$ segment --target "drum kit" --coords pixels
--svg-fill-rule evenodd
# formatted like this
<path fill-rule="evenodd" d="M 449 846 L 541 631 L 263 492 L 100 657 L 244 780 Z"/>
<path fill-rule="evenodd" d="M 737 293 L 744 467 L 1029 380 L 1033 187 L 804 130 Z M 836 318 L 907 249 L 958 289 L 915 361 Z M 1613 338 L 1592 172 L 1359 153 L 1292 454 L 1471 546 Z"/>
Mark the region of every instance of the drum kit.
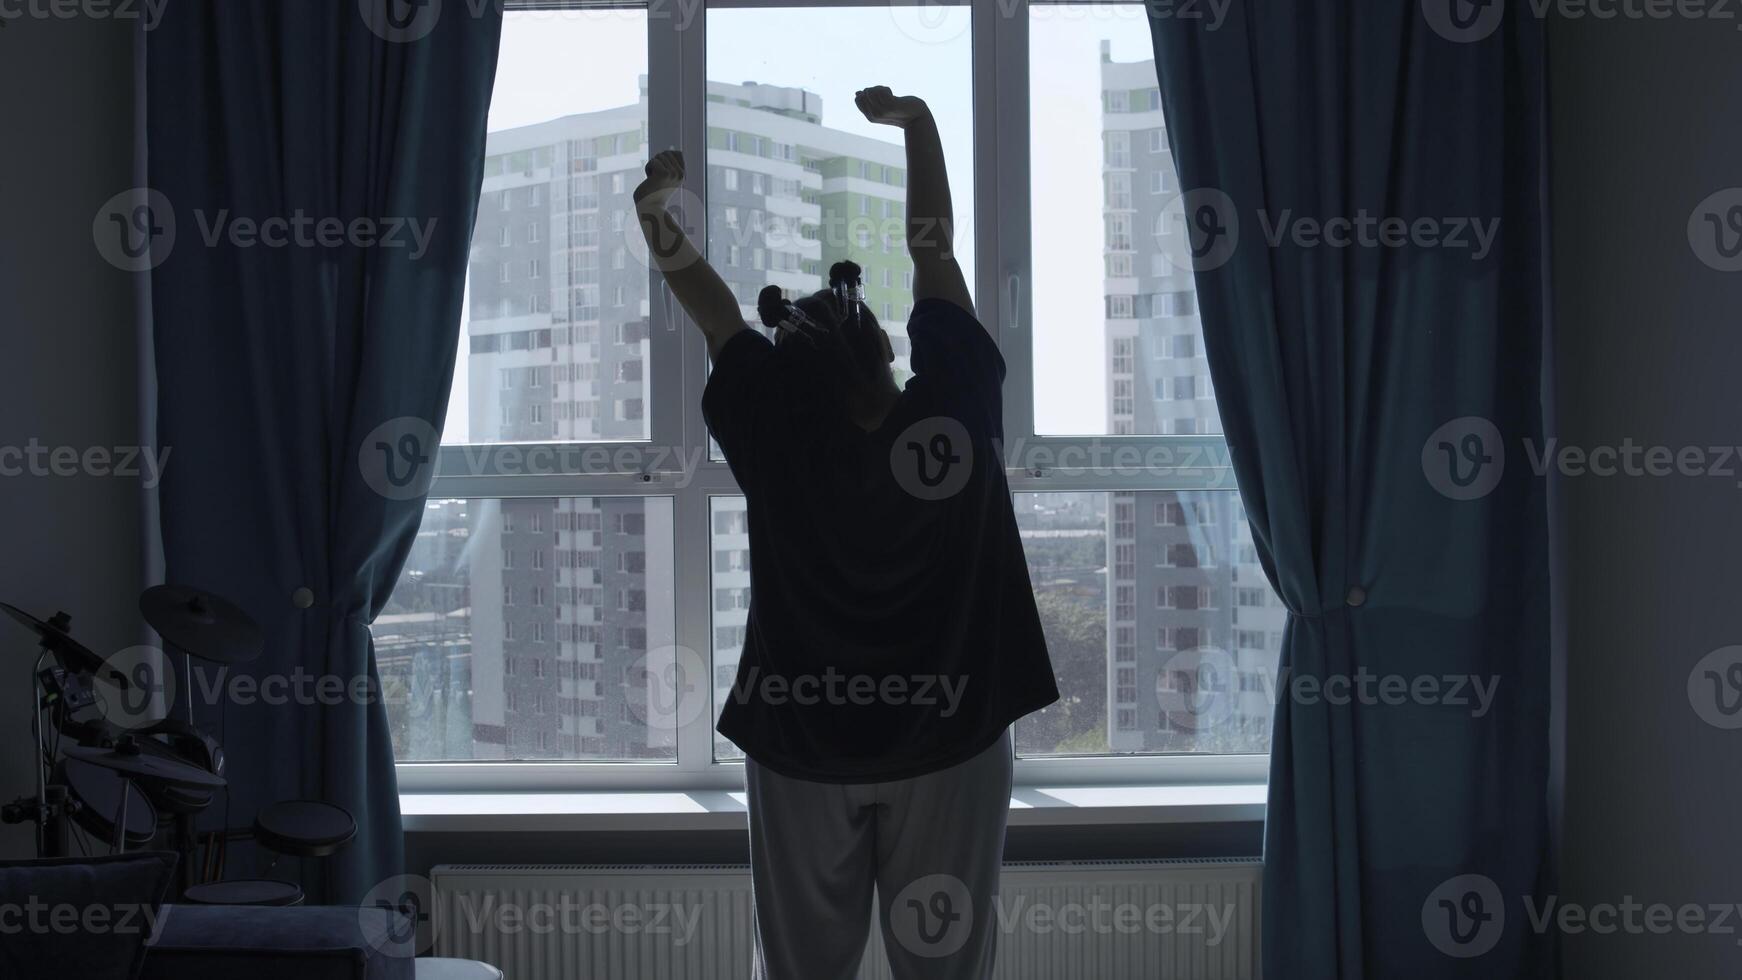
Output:
<path fill-rule="evenodd" d="M 168 717 L 169 705 L 158 705 L 166 716 L 141 720 L 132 711 L 111 711 L 117 699 L 139 704 L 167 689 L 151 677 L 162 665 L 134 664 L 129 668 L 102 658 L 72 637 L 70 617 L 62 611 L 46 621 L 4 602 L 1 611 L 35 634 L 39 650 L 32 670 L 33 732 L 37 755 L 35 794 L 0 807 L 0 823 L 34 823 L 39 856 L 70 857 L 75 842 L 88 854 L 87 838 L 114 853 L 152 845 L 167 836 L 166 846 L 180 855 L 182 901 L 199 904 L 242 905 L 296 905 L 304 899 L 299 884 L 269 877 L 279 857 L 322 858 L 340 851 L 356 834 L 355 821 L 344 808 L 318 801 L 287 800 L 262 808 L 249 828 L 199 832 L 196 821 L 227 788 L 225 755 L 219 741 L 194 726 L 190 696 L 186 721 Z M 265 647 L 262 631 L 239 607 L 215 595 L 182 586 L 160 585 L 147 590 L 140 599 L 140 612 L 168 649 L 181 653 L 191 683 L 194 659 L 227 667 L 255 660 Z M 251 839 L 274 858 L 259 878 L 226 879 L 223 874 L 230 840 Z"/>

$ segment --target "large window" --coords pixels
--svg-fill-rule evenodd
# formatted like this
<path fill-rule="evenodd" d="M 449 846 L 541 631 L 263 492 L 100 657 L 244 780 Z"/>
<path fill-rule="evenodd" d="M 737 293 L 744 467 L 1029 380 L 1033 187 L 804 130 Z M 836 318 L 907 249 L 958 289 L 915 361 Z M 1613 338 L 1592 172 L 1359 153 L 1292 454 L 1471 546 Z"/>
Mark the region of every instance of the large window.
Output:
<path fill-rule="evenodd" d="M 911 277 L 904 241 L 906 159 L 896 131 L 866 124 L 851 104 L 854 90 L 876 83 L 925 96 L 939 118 L 956 201 L 957 245 L 981 317 L 1005 353 L 1007 463 L 1024 545 L 1063 700 L 1017 724 L 1018 781 L 1031 785 L 1262 777 L 1284 611 L 1265 581 L 1230 474 L 1203 348 L 1193 279 L 1176 246 L 1178 186 L 1141 4 L 904 5 L 882 1 L 827 7 L 717 0 L 706 7 L 545 8 L 509 0 L 457 369 L 437 478 L 413 554 L 374 633 L 403 784 L 410 788 L 635 786 L 698 789 L 738 785 L 740 754 L 711 730 L 740 653 L 751 596 L 746 514 L 741 493 L 707 439 L 698 404 L 708 365 L 704 345 L 649 268 L 629 199 L 651 148 L 681 147 L 690 165 L 680 217 L 736 292 L 750 322 L 759 288 L 820 289 L 832 262 L 851 257 L 866 269 L 868 302 L 890 330 L 904 374 Z"/>

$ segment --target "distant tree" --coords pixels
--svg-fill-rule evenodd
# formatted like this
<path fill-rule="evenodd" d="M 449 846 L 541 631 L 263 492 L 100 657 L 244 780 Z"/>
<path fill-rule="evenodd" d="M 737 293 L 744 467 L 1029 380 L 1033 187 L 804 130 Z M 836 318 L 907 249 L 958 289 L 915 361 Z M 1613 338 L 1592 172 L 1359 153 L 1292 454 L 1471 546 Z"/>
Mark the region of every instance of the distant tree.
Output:
<path fill-rule="evenodd" d="M 1032 753 L 1105 751 L 1108 654 L 1104 605 L 1088 603 L 1072 596 L 1041 591 L 1035 597 L 1061 697 L 1059 702 L 1023 720 L 1018 726 L 1020 749 Z"/>

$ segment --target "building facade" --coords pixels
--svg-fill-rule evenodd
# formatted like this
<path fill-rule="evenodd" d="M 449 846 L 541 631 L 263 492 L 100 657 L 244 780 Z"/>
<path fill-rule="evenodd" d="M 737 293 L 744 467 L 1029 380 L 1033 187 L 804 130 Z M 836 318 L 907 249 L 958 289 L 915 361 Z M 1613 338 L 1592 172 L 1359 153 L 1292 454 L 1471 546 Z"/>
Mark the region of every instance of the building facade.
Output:
<path fill-rule="evenodd" d="M 1108 742 L 1115 752 L 1268 752 L 1275 671 L 1286 612 L 1267 584 L 1238 495 L 1224 491 L 1150 492 L 1112 493 L 1108 515 Z M 1119 435 L 1213 436 L 1221 431 L 1202 336 L 1192 271 L 1183 257 L 1179 180 L 1172 157 L 1153 61 L 1115 62 L 1105 41 L 1101 50 L 1107 396 L 1107 432 Z"/>

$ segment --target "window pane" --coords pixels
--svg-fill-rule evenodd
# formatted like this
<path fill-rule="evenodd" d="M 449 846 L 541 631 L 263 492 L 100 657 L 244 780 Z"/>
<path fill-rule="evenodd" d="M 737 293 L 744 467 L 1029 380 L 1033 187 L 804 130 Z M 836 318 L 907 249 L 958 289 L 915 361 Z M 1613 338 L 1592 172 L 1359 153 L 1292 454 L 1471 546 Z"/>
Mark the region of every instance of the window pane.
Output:
<path fill-rule="evenodd" d="M 863 267 L 867 303 L 891 336 L 898 384 L 910 373 L 905 323 L 912 304 L 911 264 L 905 242 L 906 155 L 899 130 L 867 122 L 854 105 L 853 93 L 869 84 L 887 84 L 898 94 L 918 94 L 930 105 L 943 137 L 956 221 L 954 245 L 970 285 L 973 281 L 973 129 L 969 10 L 965 7 L 893 7 L 712 10 L 708 14 L 708 160 L 709 256 L 738 297 L 746 321 L 756 325 L 755 297 L 766 284 L 779 284 L 792 295 L 824 288 L 831 264 L 848 258 Z"/>
<path fill-rule="evenodd" d="M 749 551 L 745 499 L 741 496 L 718 496 L 711 498 L 710 510 L 712 589 L 712 624 L 714 715 L 716 722 L 729 694 L 742 648 L 750 598 Z M 742 760 L 744 754 L 732 743 L 715 733 L 715 757 L 719 760 Z"/>
<path fill-rule="evenodd" d="M 1221 430 L 1203 352 L 1194 283 L 1184 242 L 1180 189 L 1161 108 L 1145 7 L 1140 4 L 1033 5 L 1030 9 L 1031 143 L 1035 426 L 1042 434 L 1218 434 Z M 1100 331 L 1084 332 L 1083 324 L 1100 322 Z"/>
<path fill-rule="evenodd" d="M 529 759 L 670 761 L 676 758 L 675 711 L 658 700 L 668 689 L 648 690 L 647 673 L 666 668 L 674 643 L 672 501 L 659 497 L 585 497 L 429 500 L 413 550 L 386 609 L 371 628 L 398 761 Z"/>
<path fill-rule="evenodd" d="M 649 438 L 648 269 L 627 246 L 625 235 L 639 235 L 629 196 L 647 160 L 647 27 L 644 9 L 508 11 L 505 21 L 490 117 L 485 175 L 473 240 L 462 338 L 443 441 L 450 443 L 635 440 Z"/>
<path fill-rule="evenodd" d="M 1238 495 L 1229 491 L 1018 493 L 1018 521 L 1062 700 L 1016 724 L 1017 750 L 1026 755 L 1173 753 L 1266 753 L 1269 749 L 1274 687 L 1285 612 L 1262 572 Z"/>

